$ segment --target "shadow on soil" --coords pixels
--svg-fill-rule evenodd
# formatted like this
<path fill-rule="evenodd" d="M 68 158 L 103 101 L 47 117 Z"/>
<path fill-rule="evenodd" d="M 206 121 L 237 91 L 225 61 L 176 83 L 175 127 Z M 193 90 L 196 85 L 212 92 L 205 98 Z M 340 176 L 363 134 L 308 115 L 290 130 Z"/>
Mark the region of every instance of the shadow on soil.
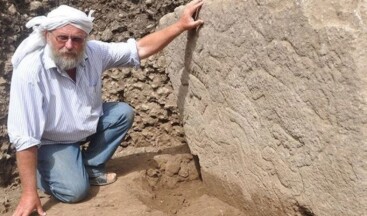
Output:
<path fill-rule="evenodd" d="M 178 147 L 173 147 L 160 150 L 156 152 L 151 152 L 137 153 L 129 155 L 123 156 L 118 156 L 110 160 L 107 165 L 107 169 L 108 171 L 117 173 L 117 176 L 121 176 L 126 175 L 133 172 L 146 170 L 150 168 L 157 168 L 157 163 L 153 158 L 158 155 L 167 154 L 181 154 L 190 152 L 188 146 L 176 146 Z M 82 202 L 86 202 L 94 198 L 100 191 L 100 187 L 96 186 L 91 186 L 89 194 L 87 198 Z M 50 198 L 46 203 L 44 203 L 43 207 L 46 212 L 59 202 L 59 201 L 54 198 Z M 40 193 L 40 196 L 48 196 L 48 195 Z"/>

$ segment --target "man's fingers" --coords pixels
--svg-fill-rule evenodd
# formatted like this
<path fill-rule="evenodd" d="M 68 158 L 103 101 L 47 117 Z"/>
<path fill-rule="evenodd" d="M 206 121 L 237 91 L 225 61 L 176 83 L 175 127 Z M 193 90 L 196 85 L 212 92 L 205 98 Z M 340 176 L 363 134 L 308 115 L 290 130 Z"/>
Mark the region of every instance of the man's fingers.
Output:
<path fill-rule="evenodd" d="M 191 3 L 199 2 L 198 3 L 190 5 L 189 4 L 186 8 L 186 14 L 190 15 L 195 21 L 199 18 L 198 17 L 201 7 L 203 3 L 203 1 L 199 0 L 190 2 Z"/>
<path fill-rule="evenodd" d="M 198 3 L 194 5 L 194 10 L 200 10 L 201 6 L 205 3 L 203 1 L 199 1 Z"/>
<path fill-rule="evenodd" d="M 183 20 L 187 19 L 186 20 L 186 25 L 187 23 L 186 29 L 191 29 L 196 28 L 196 29 L 204 23 L 204 21 L 199 19 L 198 20 L 200 9 L 204 2 L 203 0 L 194 0 L 189 3 L 186 6 L 183 17 L 184 18 Z M 190 18 L 190 19 L 187 18 L 191 17 Z"/>
<path fill-rule="evenodd" d="M 203 0 L 194 0 L 189 3 L 189 4 L 196 5 L 194 4 L 199 4 L 203 2 Z"/>
<path fill-rule="evenodd" d="M 46 212 L 42 209 L 42 206 L 38 206 L 37 209 L 38 214 L 41 216 L 46 216 Z"/>
<path fill-rule="evenodd" d="M 204 1 L 202 0 L 194 0 L 187 4 L 187 7 L 190 11 L 190 13 L 195 13 L 193 12 L 197 10 L 203 5 Z"/>

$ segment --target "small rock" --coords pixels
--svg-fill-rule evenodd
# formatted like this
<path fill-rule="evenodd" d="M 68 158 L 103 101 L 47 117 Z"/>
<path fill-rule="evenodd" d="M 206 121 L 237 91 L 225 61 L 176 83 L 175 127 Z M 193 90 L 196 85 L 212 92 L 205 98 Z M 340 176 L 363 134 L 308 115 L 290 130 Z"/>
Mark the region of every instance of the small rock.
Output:
<path fill-rule="evenodd" d="M 17 12 L 16 8 L 13 3 L 8 9 L 8 11 L 11 15 L 15 15 Z"/>
<path fill-rule="evenodd" d="M 136 83 L 135 83 L 131 86 L 136 89 L 143 90 L 144 84 L 140 82 Z"/>
<path fill-rule="evenodd" d="M 30 4 L 30 10 L 31 12 L 35 12 L 41 9 L 42 9 L 43 6 L 41 2 L 37 1 L 32 1 Z"/>
<path fill-rule="evenodd" d="M 158 60 L 157 61 L 157 66 L 161 68 L 164 68 L 166 65 L 166 60 L 164 56 L 160 56 Z"/>
<path fill-rule="evenodd" d="M 159 87 L 163 85 L 162 82 L 162 81 L 161 77 L 157 76 L 155 76 L 151 78 L 152 80 L 151 86 L 153 89 L 157 89 Z"/>
<path fill-rule="evenodd" d="M 148 111 L 149 109 L 149 105 L 145 104 L 143 104 L 140 106 L 140 110 L 143 111 Z"/>
<path fill-rule="evenodd" d="M 171 93 L 170 89 L 169 89 L 165 87 L 162 87 L 157 90 L 157 94 L 160 96 L 166 97 L 167 96 Z"/>
<path fill-rule="evenodd" d="M 153 16 L 155 15 L 155 12 L 151 10 L 146 10 L 147 13 Z M 155 25 L 151 24 L 153 28 L 153 26 Z M 148 26 L 147 28 L 149 28 Z"/>
<path fill-rule="evenodd" d="M 159 97 L 159 95 L 155 92 L 153 92 L 149 95 L 148 100 L 151 101 L 157 101 Z"/>
<path fill-rule="evenodd" d="M 0 85 L 5 84 L 7 81 L 2 77 L 0 77 Z"/>
<path fill-rule="evenodd" d="M 13 69 L 13 67 L 10 60 L 9 60 L 5 62 L 4 71 L 4 75 L 6 75 L 10 73 Z"/>
<path fill-rule="evenodd" d="M 161 176 L 161 174 L 159 170 L 155 169 L 149 169 L 146 171 L 146 175 L 150 177 L 157 178 Z"/>
<path fill-rule="evenodd" d="M 101 40 L 106 41 L 111 41 L 113 37 L 113 34 L 111 30 L 109 29 L 105 29 L 107 30 L 103 31 L 101 38 Z"/>
<path fill-rule="evenodd" d="M 187 178 L 189 175 L 189 167 L 186 165 L 182 165 L 180 171 L 179 169 L 178 175 L 184 178 Z"/>
<path fill-rule="evenodd" d="M 165 170 L 166 170 L 166 174 L 171 177 L 177 174 L 178 174 L 179 171 L 181 167 L 181 164 L 179 160 L 176 160 L 172 159 L 174 160 L 169 160 L 166 165 Z"/>

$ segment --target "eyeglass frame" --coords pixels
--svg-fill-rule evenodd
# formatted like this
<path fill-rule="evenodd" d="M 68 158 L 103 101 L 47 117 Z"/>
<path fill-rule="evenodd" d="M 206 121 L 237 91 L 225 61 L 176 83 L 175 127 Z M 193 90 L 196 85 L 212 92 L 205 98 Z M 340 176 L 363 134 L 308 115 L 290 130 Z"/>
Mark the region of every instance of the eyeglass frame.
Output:
<path fill-rule="evenodd" d="M 82 44 L 86 41 L 87 37 L 88 36 L 83 37 L 67 35 L 62 35 L 64 34 L 59 35 L 55 35 L 52 31 L 49 31 L 47 32 L 54 36 L 57 42 L 61 43 L 65 43 L 69 41 L 69 39 L 70 39 L 72 43 L 78 44 Z"/>

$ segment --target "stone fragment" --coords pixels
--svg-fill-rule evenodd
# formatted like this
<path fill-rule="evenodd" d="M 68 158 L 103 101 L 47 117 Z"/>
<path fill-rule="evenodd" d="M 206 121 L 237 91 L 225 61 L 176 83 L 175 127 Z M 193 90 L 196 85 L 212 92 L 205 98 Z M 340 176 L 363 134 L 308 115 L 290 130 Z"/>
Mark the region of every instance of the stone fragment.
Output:
<path fill-rule="evenodd" d="M 105 29 L 107 30 L 104 30 L 101 36 L 101 40 L 104 41 L 106 41 L 107 42 L 112 40 L 113 36 L 113 34 L 111 30 L 109 29 Z"/>
<path fill-rule="evenodd" d="M 17 12 L 17 10 L 14 4 L 10 4 L 12 5 L 8 8 L 8 12 L 12 15 L 14 16 Z"/>
<path fill-rule="evenodd" d="M 32 12 L 35 12 L 42 9 L 43 7 L 42 2 L 38 1 L 31 1 L 30 4 L 30 8 L 28 9 Z"/>
<path fill-rule="evenodd" d="M 153 0 L 146 0 L 145 2 L 148 6 L 152 4 L 153 2 Z"/>
<path fill-rule="evenodd" d="M 171 177 L 177 174 L 178 174 L 179 171 L 181 167 L 181 161 L 179 160 L 172 159 L 170 160 L 166 163 L 165 170 L 167 175 Z"/>

